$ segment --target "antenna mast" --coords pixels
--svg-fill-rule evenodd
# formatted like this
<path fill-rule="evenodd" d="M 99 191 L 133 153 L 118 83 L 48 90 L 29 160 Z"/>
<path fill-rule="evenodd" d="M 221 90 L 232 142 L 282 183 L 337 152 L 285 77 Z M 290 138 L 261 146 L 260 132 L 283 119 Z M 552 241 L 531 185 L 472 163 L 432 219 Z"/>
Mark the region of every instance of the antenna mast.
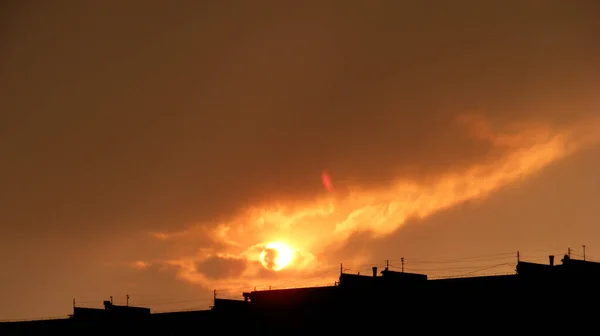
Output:
<path fill-rule="evenodd" d="M 401 262 L 402 264 L 401 267 L 402 265 L 401 270 L 403 274 L 404 272 L 404 257 L 401 257 Z"/>

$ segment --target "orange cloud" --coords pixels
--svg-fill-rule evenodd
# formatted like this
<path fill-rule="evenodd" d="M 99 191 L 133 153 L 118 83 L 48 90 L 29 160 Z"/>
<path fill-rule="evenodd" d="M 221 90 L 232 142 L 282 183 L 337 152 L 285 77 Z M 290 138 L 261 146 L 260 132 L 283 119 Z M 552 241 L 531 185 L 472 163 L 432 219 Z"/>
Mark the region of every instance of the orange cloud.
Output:
<path fill-rule="evenodd" d="M 276 241 L 284 242 L 296 249 L 297 255 L 290 266 L 277 274 L 277 279 L 283 281 L 302 278 L 305 284 L 322 280 L 334 270 L 326 258 L 327 252 L 340 247 L 354 234 L 361 232 L 377 237 L 388 235 L 396 231 L 410 219 L 421 219 L 469 200 L 480 200 L 506 185 L 518 182 L 538 172 L 547 166 L 587 146 L 596 144 L 600 137 L 600 119 L 588 119 L 576 124 L 560 128 L 540 123 L 525 123 L 510 125 L 502 131 L 494 130 L 491 123 L 481 116 L 470 115 L 459 118 L 459 122 L 468 127 L 468 132 L 477 139 L 488 141 L 497 149 L 502 149 L 502 154 L 472 165 L 461 171 L 448 172 L 426 181 L 411 181 L 400 178 L 389 182 L 389 186 L 376 188 L 349 186 L 346 193 L 327 194 L 309 203 L 289 203 L 256 205 L 239 214 L 229 221 L 212 226 L 202 223 L 168 237 L 176 244 L 186 240 L 190 242 L 208 237 L 219 245 L 205 246 L 192 255 L 176 257 L 168 263 L 178 266 L 183 279 L 209 287 L 231 284 L 253 286 L 275 276 L 272 272 L 268 272 L 260 265 L 259 257 L 265 243 Z M 213 270 L 225 267 L 220 262 L 235 266 L 219 276 L 212 276 L 205 268 L 212 264 Z M 161 239 L 167 239 L 166 235 L 157 235 Z"/>
<path fill-rule="evenodd" d="M 150 265 L 150 263 L 145 261 L 137 261 L 133 263 L 133 267 L 140 270 L 147 269 Z"/>

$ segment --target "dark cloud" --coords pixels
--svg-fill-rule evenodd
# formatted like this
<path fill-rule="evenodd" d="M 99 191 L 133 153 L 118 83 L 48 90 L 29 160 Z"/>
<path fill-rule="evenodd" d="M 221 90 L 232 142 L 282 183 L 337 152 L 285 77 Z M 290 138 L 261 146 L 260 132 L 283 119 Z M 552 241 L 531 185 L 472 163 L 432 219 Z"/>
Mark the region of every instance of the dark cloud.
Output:
<path fill-rule="evenodd" d="M 240 276 L 245 269 L 248 262 L 246 259 L 229 257 L 224 257 L 212 256 L 196 264 L 196 270 L 210 279 L 218 279 L 235 277 Z"/>
<path fill-rule="evenodd" d="M 266 267 L 268 269 L 272 269 L 277 266 L 276 265 L 276 258 L 277 258 L 279 254 L 277 250 L 275 249 L 270 248 L 266 248 L 264 251 L 264 255 L 263 259 Z"/>
<path fill-rule="evenodd" d="M 28 31 L 28 40 L 13 38 L 4 77 L 12 92 L 3 110 L 15 111 L 3 125 L 12 128 L 1 148 L 10 165 L 3 166 L 2 202 L 9 208 L 8 219 L 37 226 L 36 214 L 25 209 L 26 202 L 55 226 L 79 234 L 81 221 L 88 230 L 126 230 L 130 228 L 169 229 L 202 219 L 214 219 L 249 204 L 273 199 L 310 197 L 322 190 L 318 174 L 327 168 L 339 188 L 349 183 L 383 185 L 400 173 L 410 177 L 462 167 L 487 152 L 489 144 L 472 141 L 454 121 L 461 112 L 476 109 L 501 122 L 524 118 L 563 121 L 589 112 L 589 99 L 598 75 L 595 6 L 582 4 L 517 2 L 510 6 L 468 2 L 437 7 L 386 2 L 313 8 L 307 2 L 293 9 L 283 4 L 250 4 L 231 9 L 216 3 L 167 12 L 157 3 L 115 11 L 107 5 L 75 5 L 63 14 L 45 16 L 46 23 L 24 12 L 23 23 L 36 21 L 37 29 Z M 141 11 L 135 24 L 125 13 Z M 210 15 L 205 21 L 191 13 Z"/>
<path fill-rule="evenodd" d="M 286 271 L 285 268 L 283 271 L 277 272 L 270 269 L 264 268 L 261 263 L 257 263 L 255 264 L 257 271 L 255 278 L 256 279 L 272 281 L 278 279 L 282 274 L 286 274 L 287 269 Z M 282 272 L 284 273 L 279 273 Z"/>

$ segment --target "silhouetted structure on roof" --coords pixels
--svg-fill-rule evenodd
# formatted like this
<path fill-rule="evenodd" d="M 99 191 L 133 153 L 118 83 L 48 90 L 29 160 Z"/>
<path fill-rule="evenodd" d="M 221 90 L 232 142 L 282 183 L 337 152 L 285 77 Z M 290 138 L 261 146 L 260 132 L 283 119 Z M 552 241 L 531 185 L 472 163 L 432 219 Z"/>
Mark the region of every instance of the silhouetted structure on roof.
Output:
<path fill-rule="evenodd" d="M 135 319 L 149 317 L 151 311 L 149 308 L 126 306 L 113 305 L 112 301 L 103 301 L 104 309 L 92 308 L 78 307 L 74 306 L 73 313 L 69 318 L 76 319 L 105 319 L 109 318 L 128 319 L 128 318 Z"/>
<path fill-rule="evenodd" d="M 0 325 L 0 335 L 4 331 L 30 334 L 38 332 L 73 333 L 87 334 L 91 331 L 109 331 L 130 329 L 135 334 L 161 334 L 178 335 L 208 332 L 216 328 L 224 333 L 262 334 L 305 334 L 310 332 L 355 333 L 359 330 L 384 333 L 401 325 L 405 328 L 418 328 L 423 333 L 473 330 L 474 323 L 496 329 L 505 326 L 509 332 L 528 330 L 537 333 L 551 331 L 561 325 L 569 326 L 571 331 L 592 323 L 585 318 L 594 316 L 597 311 L 592 302 L 598 302 L 600 291 L 600 263 L 572 259 L 565 255 L 560 265 L 555 265 L 554 257 L 550 256 L 548 265 L 518 261 L 515 274 L 509 275 L 435 279 L 428 279 L 426 275 L 392 271 L 386 268 L 379 274 L 374 266 L 372 275 L 341 274 L 337 286 L 284 289 L 246 292 L 242 294 L 243 300 L 215 299 L 213 310 L 153 314 L 146 308 L 113 305 L 107 300 L 104 310 L 75 307 L 72 317 L 64 320 L 6 323 Z M 582 307 L 578 315 L 560 314 L 565 307 Z M 545 316 L 558 316 L 554 323 L 544 323 Z M 539 321 L 532 316 L 539 316 Z"/>

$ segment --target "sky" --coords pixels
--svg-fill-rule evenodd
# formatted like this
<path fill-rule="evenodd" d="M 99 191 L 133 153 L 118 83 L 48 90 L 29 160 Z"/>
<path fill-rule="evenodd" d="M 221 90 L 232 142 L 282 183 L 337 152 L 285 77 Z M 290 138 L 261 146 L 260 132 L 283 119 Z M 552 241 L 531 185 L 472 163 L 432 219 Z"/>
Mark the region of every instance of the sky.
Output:
<path fill-rule="evenodd" d="M 2 3 L 0 69 L 0 271 L 0 320 L 67 316 L 75 299 L 78 306 L 98 307 L 112 295 L 117 305 L 130 295 L 130 304 L 150 307 L 153 311 L 208 308 L 216 288 L 218 297 L 241 298 L 242 291 L 258 288 L 333 284 L 340 271 L 370 274 L 372 265 L 382 267 L 388 259 L 391 268 L 409 271 L 438 276 L 513 272 L 518 250 L 522 260 L 546 262 L 549 254 L 562 255 L 571 247 L 575 256 L 600 257 L 599 199 L 600 139 L 600 5 L 592 1 L 442 1 L 434 3 L 421 1 L 251 1 L 89 1 L 61 0 L 53 1 L 11 1 Z M 268 242 L 285 242 L 294 252 L 291 264 L 277 272 L 261 266 L 260 256 Z"/>

